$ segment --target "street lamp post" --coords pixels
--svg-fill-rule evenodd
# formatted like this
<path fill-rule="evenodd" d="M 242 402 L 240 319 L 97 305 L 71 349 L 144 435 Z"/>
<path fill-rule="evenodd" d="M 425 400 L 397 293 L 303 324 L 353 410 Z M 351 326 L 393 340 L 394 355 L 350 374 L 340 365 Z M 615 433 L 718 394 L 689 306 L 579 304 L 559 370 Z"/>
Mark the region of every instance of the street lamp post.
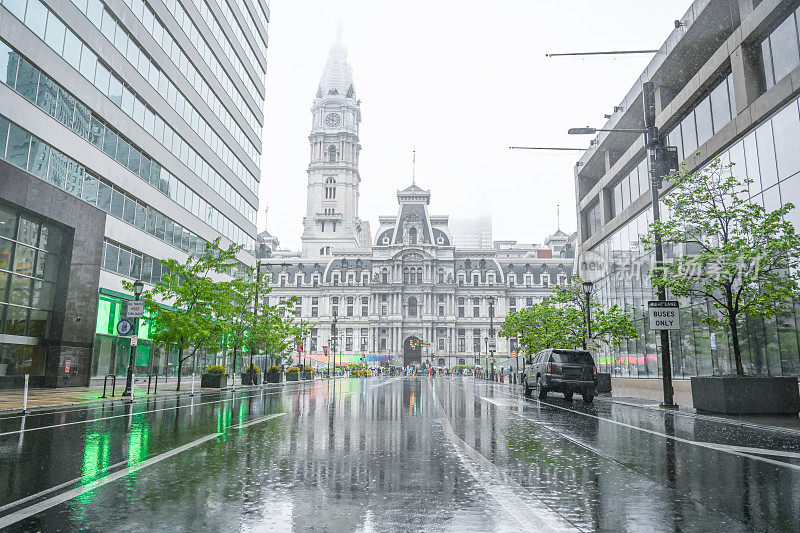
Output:
<path fill-rule="evenodd" d="M 129 359 L 129 363 L 127 371 L 126 386 L 122 396 L 124 397 L 128 397 L 132 396 L 133 373 L 135 362 L 135 355 L 138 342 L 131 342 Z M 134 301 L 139 301 L 139 299 L 143 290 L 143 283 L 141 280 L 137 280 L 133 283 Z M 134 320 L 132 340 L 138 335 L 138 328 L 139 320 L 137 316 Z"/>
<path fill-rule="evenodd" d="M 489 354 L 488 345 L 489 339 L 490 338 L 486 337 L 484 339 L 486 356 L 485 357 L 486 364 L 488 367 L 489 363 Z M 485 370 L 486 379 L 488 379 L 490 375 L 489 373 L 490 371 L 487 367 Z"/>
<path fill-rule="evenodd" d="M 650 178 L 651 199 L 653 218 L 654 222 L 660 222 L 659 190 L 663 184 L 663 177 L 679 169 L 677 148 L 664 146 L 655 123 L 655 99 L 654 84 L 650 82 L 645 82 L 642 87 L 642 92 L 645 129 L 617 129 L 571 128 L 567 134 L 593 134 L 600 131 L 644 134 L 647 151 L 648 167 Z M 664 397 L 663 407 L 675 408 L 672 381 L 671 359 L 669 341 L 669 331 L 660 329 L 662 360 L 663 393 Z M 659 232 L 655 232 L 653 242 L 656 269 L 661 269 L 663 265 L 663 248 Z M 657 289 L 657 296 L 659 301 L 666 301 L 666 292 L 663 285 L 659 285 Z"/>
<path fill-rule="evenodd" d="M 254 360 L 256 348 L 255 341 L 255 337 L 257 325 L 258 313 L 258 307 L 259 289 L 261 281 L 261 261 L 259 260 L 256 264 L 256 284 L 254 294 L 253 325 L 253 331 L 251 332 L 250 361 L 250 366 L 249 370 L 250 376 L 250 385 L 254 385 L 255 381 L 254 374 L 255 374 L 254 365 Z M 265 366 L 264 371 L 266 377 L 266 361 L 262 362 Z"/>
<path fill-rule="evenodd" d="M 584 281 L 582 285 L 585 298 L 585 307 L 586 329 L 586 336 L 583 343 L 583 349 L 586 350 L 588 343 L 592 336 L 591 329 L 591 322 L 590 301 L 593 284 L 591 281 Z"/>
<path fill-rule="evenodd" d="M 493 323 L 494 311 L 494 297 L 489 297 L 489 313 L 490 323 L 489 336 L 490 336 L 492 345 L 494 346 L 495 340 L 495 335 Z M 490 371 L 490 377 L 493 382 L 494 380 L 494 349 L 491 350 Z"/>
<path fill-rule="evenodd" d="M 331 329 L 331 334 L 333 338 L 332 352 L 333 364 L 333 369 L 334 375 L 336 372 L 336 368 L 335 364 L 336 358 L 337 333 L 336 329 L 337 317 L 334 314 Z"/>

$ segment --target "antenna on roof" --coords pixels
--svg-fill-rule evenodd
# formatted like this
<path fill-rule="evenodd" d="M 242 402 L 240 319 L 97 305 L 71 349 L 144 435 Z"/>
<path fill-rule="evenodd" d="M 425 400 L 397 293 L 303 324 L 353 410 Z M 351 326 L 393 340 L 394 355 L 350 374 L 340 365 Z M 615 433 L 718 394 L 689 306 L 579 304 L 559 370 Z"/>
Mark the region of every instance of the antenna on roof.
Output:
<path fill-rule="evenodd" d="M 415 145 L 412 151 L 412 185 L 415 185 Z"/>

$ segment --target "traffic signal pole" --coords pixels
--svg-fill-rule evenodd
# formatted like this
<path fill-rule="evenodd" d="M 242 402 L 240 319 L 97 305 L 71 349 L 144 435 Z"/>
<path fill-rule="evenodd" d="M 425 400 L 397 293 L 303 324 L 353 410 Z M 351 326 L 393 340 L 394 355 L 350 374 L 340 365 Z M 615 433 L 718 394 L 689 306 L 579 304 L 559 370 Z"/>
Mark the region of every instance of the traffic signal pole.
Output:
<path fill-rule="evenodd" d="M 663 177 L 673 170 L 677 170 L 677 150 L 664 148 L 658 129 L 655 125 L 655 101 L 654 86 L 652 82 L 644 82 L 643 87 L 643 101 L 648 165 L 651 181 L 651 197 L 653 217 L 653 222 L 660 222 L 659 188 L 663 185 Z M 669 331 L 661 329 L 660 333 L 663 391 L 664 400 L 661 406 L 667 408 L 676 408 L 672 380 L 671 357 L 669 339 Z M 663 266 L 663 249 L 660 233 L 656 231 L 654 237 L 655 268 L 660 270 Z M 666 293 L 664 285 L 658 285 L 657 290 L 657 297 L 659 301 L 666 301 Z"/>

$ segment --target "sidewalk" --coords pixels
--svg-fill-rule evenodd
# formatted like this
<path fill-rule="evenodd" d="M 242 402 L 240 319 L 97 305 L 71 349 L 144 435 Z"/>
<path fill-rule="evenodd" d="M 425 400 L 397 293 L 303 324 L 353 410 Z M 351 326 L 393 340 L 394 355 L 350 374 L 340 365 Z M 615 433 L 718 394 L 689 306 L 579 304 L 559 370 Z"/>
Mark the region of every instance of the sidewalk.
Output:
<path fill-rule="evenodd" d="M 680 379 L 673 379 L 674 401 L 679 407 L 678 412 L 687 414 L 742 424 L 750 424 L 800 432 L 800 416 L 794 415 L 729 415 L 714 413 L 699 413 L 693 406 L 690 380 Z M 661 379 L 630 378 L 612 378 L 612 393 L 598 396 L 614 403 L 652 409 L 661 409 L 660 404 L 663 400 L 663 385 Z"/>

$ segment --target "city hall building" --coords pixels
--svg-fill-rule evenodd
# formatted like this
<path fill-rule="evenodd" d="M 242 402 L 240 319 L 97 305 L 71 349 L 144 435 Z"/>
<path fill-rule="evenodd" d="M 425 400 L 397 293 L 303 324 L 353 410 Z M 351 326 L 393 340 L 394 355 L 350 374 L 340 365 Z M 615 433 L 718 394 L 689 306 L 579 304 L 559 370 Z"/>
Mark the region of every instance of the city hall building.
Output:
<path fill-rule="evenodd" d="M 734 163 L 733 175 L 750 178 L 749 199 L 773 210 L 788 202 L 800 205 L 800 108 L 800 48 L 799 44 L 800 2 L 793 0 L 697 0 L 677 22 L 674 30 L 606 122 L 604 129 L 643 129 L 642 83 L 654 82 L 656 99 L 656 124 L 668 145 L 677 147 L 680 159 L 689 171 L 697 171 L 719 157 L 723 164 Z M 641 336 L 619 349 L 598 352 L 599 369 L 617 376 L 658 377 L 661 366 L 657 335 L 648 329 L 646 303 L 655 297 L 647 275 L 654 258 L 641 244 L 653 217 L 643 135 L 601 132 L 574 168 L 579 222 L 578 266 L 600 265 L 593 282 L 597 297 L 606 305 L 617 304 L 631 315 Z M 726 374 L 734 372 L 733 352 L 726 329 L 709 328 L 701 319 L 712 307 L 702 299 L 681 300 L 680 331 L 670 332 L 673 373 L 677 377 Z M 798 347 L 798 315 L 766 320 L 747 318 L 740 331 L 745 371 L 750 374 L 795 376 L 800 374 L 800 351 Z M 796 228 L 800 227 L 800 210 L 794 209 L 789 216 Z M 669 194 L 669 182 L 660 193 Z"/>
<path fill-rule="evenodd" d="M 204 251 L 205 243 L 221 237 L 222 245 L 241 244 L 240 263 L 254 265 L 267 41 L 268 3 L 263 0 L 1 0 L 0 5 L 0 386 L 18 386 L 26 373 L 34 386 L 88 385 L 91 376 L 125 373 L 131 341 L 115 335 L 122 301 L 133 297 L 122 288 L 122 280 L 143 279 L 146 288 L 161 277 L 161 258 L 183 259 Z M 144 322 L 138 332 L 136 372 L 172 373 L 175 359 L 151 344 Z"/>
<path fill-rule="evenodd" d="M 274 250 L 278 239 L 264 231 L 260 243 L 263 248 L 262 270 L 272 279 L 271 304 L 297 296 L 296 316 L 311 325 L 311 332 L 302 342 L 304 354 L 324 366 L 336 346 L 337 361 L 403 366 L 425 362 L 440 366 L 486 364 L 486 355 L 493 350 L 496 359 L 506 359 L 515 348 L 515 340 L 498 338 L 497 332 L 507 314 L 546 299 L 557 285 L 566 284 L 571 277 L 574 258 L 574 238 L 559 230 L 542 245 L 520 245 L 513 241 L 496 241 L 489 247 L 457 248 L 446 216 L 429 214 L 431 193 L 414 183 L 397 192 L 398 210 L 395 216 L 381 216 L 373 238 L 368 222 L 359 219 L 359 127 L 361 112 L 345 47 L 338 41 L 327 60 L 312 109 L 306 212 L 301 252 L 294 254 Z M 481 243 L 484 230 L 472 242 Z"/>

